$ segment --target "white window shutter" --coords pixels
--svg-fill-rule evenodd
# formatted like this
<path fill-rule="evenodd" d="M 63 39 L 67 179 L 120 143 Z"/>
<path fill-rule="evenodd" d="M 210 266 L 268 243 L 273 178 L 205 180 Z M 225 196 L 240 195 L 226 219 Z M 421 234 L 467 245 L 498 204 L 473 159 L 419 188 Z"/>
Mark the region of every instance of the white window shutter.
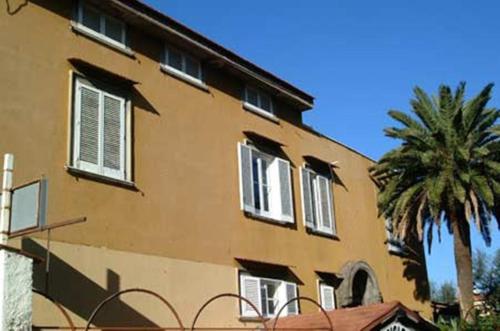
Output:
<path fill-rule="evenodd" d="M 332 215 L 331 206 L 332 206 L 330 190 L 331 190 L 331 184 L 330 180 L 322 176 L 317 175 L 319 194 L 320 201 L 320 205 L 321 223 L 320 225 L 323 231 L 333 232 L 332 225 Z"/>
<path fill-rule="evenodd" d="M 283 304 L 287 302 L 292 299 L 297 297 L 297 286 L 295 283 L 291 283 L 287 282 L 283 284 L 285 284 L 286 296 L 286 300 Z M 299 313 L 298 308 L 298 304 L 300 303 L 296 300 L 288 304 L 288 305 L 286 309 L 287 315 L 295 315 Z"/>
<path fill-rule="evenodd" d="M 310 172 L 306 169 L 301 167 L 300 172 L 301 185 L 302 195 L 302 209 L 303 213 L 304 225 L 309 228 L 314 228 L 314 219 L 312 203 L 313 203 L 312 197 L 311 193 L 312 193 L 311 187 L 310 176 Z"/>
<path fill-rule="evenodd" d="M 106 175 L 122 179 L 125 179 L 125 115 L 124 100 L 104 93 L 103 108 L 103 166 L 105 174 Z"/>
<path fill-rule="evenodd" d="M 75 143 L 74 147 L 75 151 L 75 166 L 84 170 L 97 171 L 99 162 L 99 103 L 100 95 L 99 91 L 87 87 L 77 83 L 77 90 L 75 102 Z"/>
<path fill-rule="evenodd" d="M 254 207 L 253 183 L 252 160 L 252 155 L 251 148 L 243 144 L 239 143 L 238 144 L 239 173 L 240 179 L 240 205 L 242 210 L 249 211 L 253 211 Z"/>
<path fill-rule="evenodd" d="M 247 275 L 240 275 L 240 286 L 242 298 L 243 297 L 247 299 L 255 305 L 260 312 L 262 311 L 261 307 L 261 303 L 260 282 L 258 278 Z M 254 308 L 247 303 L 241 299 L 241 316 L 254 317 L 258 315 Z"/>
<path fill-rule="evenodd" d="M 279 190 L 281 213 L 281 220 L 292 223 L 294 222 L 293 215 L 293 202 L 292 198 L 291 177 L 290 163 L 285 160 L 277 158 L 278 166 Z"/>
<path fill-rule="evenodd" d="M 330 286 L 324 284 L 320 284 L 320 292 L 321 306 L 326 310 L 331 310 L 335 309 L 335 305 L 334 288 Z"/>

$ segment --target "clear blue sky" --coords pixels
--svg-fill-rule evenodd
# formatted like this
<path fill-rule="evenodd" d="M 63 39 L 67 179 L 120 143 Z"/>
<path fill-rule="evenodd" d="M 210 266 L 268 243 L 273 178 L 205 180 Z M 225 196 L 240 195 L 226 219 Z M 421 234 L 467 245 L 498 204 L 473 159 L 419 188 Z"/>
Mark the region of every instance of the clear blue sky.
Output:
<path fill-rule="evenodd" d="M 397 144 L 383 136 L 383 128 L 393 124 L 386 114 L 389 109 L 409 110 L 408 102 L 415 84 L 433 93 L 442 82 L 454 86 L 463 79 L 467 82 L 469 95 L 477 93 L 488 81 L 497 83 L 491 106 L 500 107 L 500 85 L 498 79 L 500 72 L 500 5 L 499 1 L 425 0 L 415 1 L 385 0 L 375 1 L 341 0 L 292 1 L 288 0 L 257 0 L 247 1 L 225 0 L 204 1 L 194 0 L 145 0 L 151 5 L 199 32 L 315 96 L 317 107 L 305 114 L 305 123 L 375 159 Z M 430 278 L 438 283 L 447 280 L 455 281 L 455 269 L 451 237 L 444 230 L 441 244 L 434 240 L 432 253 L 427 259 Z M 473 233 L 473 246 L 491 253 L 500 246 L 500 236 L 495 226 L 492 246 L 487 249 L 478 233 Z"/>

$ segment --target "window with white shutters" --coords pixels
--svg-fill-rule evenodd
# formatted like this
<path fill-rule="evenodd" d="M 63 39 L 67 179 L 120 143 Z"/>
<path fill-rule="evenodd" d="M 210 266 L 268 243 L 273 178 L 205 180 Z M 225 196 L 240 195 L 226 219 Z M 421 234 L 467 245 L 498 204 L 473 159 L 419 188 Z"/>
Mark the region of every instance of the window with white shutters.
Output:
<path fill-rule="evenodd" d="M 310 169 L 302 167 L 300 170 L 302 198 L 302 206 L 304 222 L 305 226 L 311 230 L 327 234 L 335 234 L 335 226 L 333 204 L 332 182 L 330 179 L 315 172 Z"/>
<path fill-rule="evenodd" d="M 100 175 L 122 180 L 126 180 L 126 103 L 124 98 L 95 87 L 87 81 L 76 79 L 75 84 L 73 122 L 73 150 L 72 167 Z"/>
<path fill-rule="evenodd" d="M 275 317 L 281 308 L 290 300 L 297 297 L 297 288 L 296 284 L 281 280 L 251 276 L 245 273 L 240 273 L 240 294 L 254 305 L 264 317 Z M 254 317 L 258 316 L 254 309 L 249 304 L 242 300 L 241 303 L 241 315 L 245 317 Z M 298 301 L 292 301 L 282 312 L 280 316 L 294 315 L 299 313 Z"/>
<path fill-rule="evenodd" d="M 244 211 L 254 215 L 277 221 L 293 223 L 294 219 L 293 205 L 291 183 L 291 174 L 290 163 L 286 160 L 264 153 L 253 146 L 242 144 L 238 144 L 239 167 L 240 173 L 240 193 L 241 207 Z"/>
<path fill-rule="evenodd" d="M 332 310 L 336 308 L 335 305 L 335 294 L 334 287 L 326 284 L 320 281 L 319 285 L 319 289 L 320 303 L 322 308 L 328 311 L 328 310 Z"/>

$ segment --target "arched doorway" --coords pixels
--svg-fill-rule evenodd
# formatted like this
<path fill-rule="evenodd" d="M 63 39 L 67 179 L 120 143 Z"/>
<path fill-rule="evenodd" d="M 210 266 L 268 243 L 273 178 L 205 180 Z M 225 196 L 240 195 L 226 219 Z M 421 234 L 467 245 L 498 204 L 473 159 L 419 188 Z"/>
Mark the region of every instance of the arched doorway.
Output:
<path fill-rule="evenodd" d="M 365 261 L 359 261 L 355 262 L 351 261 L 351 262 L 346 263 L 342 269 L 343 280 L 338 289 L 338 299 L 340 307 L 352 307 L 382 302 L 382 297 L 379 288 L 376 276 L 372 268 Z"/>

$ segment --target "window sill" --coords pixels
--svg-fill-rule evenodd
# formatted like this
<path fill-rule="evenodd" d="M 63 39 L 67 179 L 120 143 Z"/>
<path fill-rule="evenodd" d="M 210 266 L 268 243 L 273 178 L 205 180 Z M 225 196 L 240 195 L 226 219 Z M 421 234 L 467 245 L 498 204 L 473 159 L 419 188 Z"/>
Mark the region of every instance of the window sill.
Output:
<path fill-rule="evenodd" d="M 101 182 L 117 185 L 126 188 L 130 189 L 137 190 L 137 188 L 134 182 L 129 181 L 110 177 L 83 170 L 72 166 L 66 165 L 65 168 L 69 173 L 75 176 L 95 180 Z"/>
<path fill-rule="evenodd" d="M 240 316 L 239 319 L 240 322 L 243 322 L 258 323 L 263 321 L 258 317 Z M 266 317 L 264 317 L 264 321 L 266 322 L 270 320 L 272 318 Z"/>
<path fill-rule="evenodd" d="M 248 111 L 256 114 L 277 124 L 279 124 L 279 120 L 275 115 L 270 113 L 266 111 L 247 102 L 243 102 L 243 108 Z"/>
<path fill-rule="evenodd" d="M 73 21 L 71 23 L 71 29 L 75 32 L 89 38 L 94 40 L 108 47 L 118 51 L 130 57 L 135 58 L 135 53 L 128 47 L 115 41 L 100 34 L 88 28 L 77 22 Z"/>
<path fill-rule="evenodd" d="M 254 219 L 271 223 L 279 225 L 288 226 L 294 225 L 296 223 L 293 221 L 288 221 L 271 217 L 269 216 L 262 215 L 258 213 L 251 211 L 245 210 L 244 213 L 247 217 Z"/>
<path fill-rule="evenodd" d="M 308 233 L 314 235 L 321 236 L 327 238 L 333 239 L 339 241 L 340 241 L 340 238 L 334 233 L 327 232 L 314 229 L 315 228 L 306 227 L 307 234 Z"/>
<path fill-rule="evenodd" d="M 160 64 L 160 70 L 172 76 L 189 84 L 206 92 L 209 92 L 209 89 L 207 85 L 201 81 L 186 74 L 170 67 L 164 64 Z"/>

